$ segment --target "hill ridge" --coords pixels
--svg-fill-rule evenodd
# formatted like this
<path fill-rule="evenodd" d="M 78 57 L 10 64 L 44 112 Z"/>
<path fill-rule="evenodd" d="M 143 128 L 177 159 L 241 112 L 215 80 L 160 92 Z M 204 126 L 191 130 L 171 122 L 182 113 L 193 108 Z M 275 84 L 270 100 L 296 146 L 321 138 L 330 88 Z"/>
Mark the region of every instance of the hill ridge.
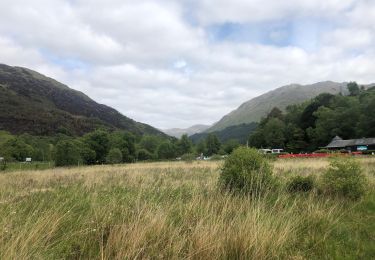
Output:
<path fill-rule="evenodd" d="M 215 123 L 208 129 L 204 132 L 212 132 L 222 130 L 230 126 L 243 124 L 247 124 L 253 122 L 257 122 L 269 112 L 275 106 L 283 110 L 289 105 L 300 103 L 315 97 L 319 94 L 325 92 L 333 94 L 343 93 L 343 94 L 347 93 L 346 86 L 347 82 L 339 83 L 330 80 L 304 85 L 295 83 L 289 84 L 269 91 L 259 96 L 253 98 L 243 103 L 236 109 L 223 116 L 220 120 Z"/>
<path fill-rule="evenodd" d="M 27 68 L 9 66 L 4 64 L 0 64 L 0 130 L 6 130 L 12 133 L 17 134 L 28 133 L 38 135 L 52 135 L 61 132 L 66 132 L 72 135 L 81 135 L 97 128 L 118 129 L 126 130 L 138 135 L 147 134 L 152 134 L 166 136 L 164 133 L 146 124 L 140 123 L 123 115 L 116 110 L 104 104 L 100 104 L 92 99 L 82 92 L 70 88 L 54 79 Z"/>

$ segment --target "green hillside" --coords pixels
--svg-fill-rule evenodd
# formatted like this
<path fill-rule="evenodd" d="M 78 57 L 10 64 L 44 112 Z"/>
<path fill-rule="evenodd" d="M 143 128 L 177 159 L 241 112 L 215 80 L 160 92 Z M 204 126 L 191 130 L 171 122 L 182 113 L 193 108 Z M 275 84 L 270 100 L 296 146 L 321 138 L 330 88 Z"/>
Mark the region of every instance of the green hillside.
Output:
<path fill-rule="evenodd" d="M 322 93 L 338 94 L 339 93 L 346 93 L 346 83 L 337 83 L 329 81 L 308 85 L 293 84 L 281 87 L 277 89 L 252 99 L 244 103 L 235 110 L 226 115 L 205 132 L 212 132 L 224 129 L 229 126 L 237 125 L 245 123 L 259 122 L 261 118 L 266 116 L 274 107 L 277 107 L 284 111 L 288 105 L 297 104 L 313 98 Z"/>
<path fill-rule="evenodd" d="M 126 130 L 138 135 L 147 134 L 166 136 L 162 132 L 148 125 L 137 122 L 121 114 L 116 110 L 105 105 L 99 104 L 81 92 L 72 89 L 54 80 L 36 72 L 25 68 L 15 67 L 0 64 L 0 130 L 5 130 L 15 134 L 28 133 L 34 135 L 53 135 L 58 133 L 62 133 L 70 135 L 81 135 L 92 131 L 98 128 Z"/>
<path fill-rule="evenodd" d="M 238 140 L 242 144 L 246 143 L 247 140 L 249 136 L 256 128 L 258 124 L 253 122 L 254 123 L 246 124 L 242 124 L 228 127 L 222 130 L 211 132 L 215 134 L 222 143 L 232 139 Z M 208 133 L 198 133 L 188 137 L 195 143 L 197 143 L 205 139 L 208 135 Z"/>

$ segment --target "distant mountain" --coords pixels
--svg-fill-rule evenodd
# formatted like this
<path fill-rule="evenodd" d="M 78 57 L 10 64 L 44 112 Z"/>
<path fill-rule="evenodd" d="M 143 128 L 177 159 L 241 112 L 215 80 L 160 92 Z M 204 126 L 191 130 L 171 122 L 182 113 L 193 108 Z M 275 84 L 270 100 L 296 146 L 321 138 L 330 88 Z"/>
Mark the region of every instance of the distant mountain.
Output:
<path fill-rule="evenodd" d="M 220 130 L 212 132 L 212 133 L 216 135 L 220 141 L 220 142 L 224 143 L 229 140 L 231 139 L 235 139 L 239 141 L 240 143 L 245 144 L 248 139 L 249 135 L 255 130 L 258 124 L 253 122 L 249 124 L 243 124 L 232 126 L 230 126 L 222 130 Z M 205 133 L 200 133 L 190 136 L 190 139 L 195 143 L 197 143 L 201 141 L 206 138 L 206 137 L 209 133 L 203 132 Z"/>
<path fill-rule="evenodd" d="M 180 138 L 183 134 L 187 134 L 189 136 L 194 134 L 203 132 L 211 126 L 207 125 L 198 124 L 185 129 L 177 128 L 176 128 L 161 130 L 165 133 L 171 136 L 173 136 L 177 138 Z"/>
<path fill-rule="evenodd" d="M 15 134 L 29 133 L 35 135 L 52 135 L 58 133 L 64 133 L 74 135 L 80 135 L 92 131 L 97 128 L 114 129 L 119 129 L 126 130 L 138 135 L 149 134 L 165 136 L 165 134 L 149 125 L 137 122 L 121 114 L 114 109 L 105 105 L 99 104 L 81 92 L 71 89 L 53 79 L 26 68 L 6 66 L 0 63 L 0 130 L 5 130 Z"/>
<path fill-rule="evenodd" d="M 212 132 L 224 129 L 229 126 L 237 125 L 245 123 L 255 122 L 259 122 L 261 118 L 265 116 L 270 112 L 272 108 L 277 107 L 283 111 L 288 105 L 300 103 L 313 98 L 322 93 L 329 93 L 334 94 L 343 93 L 347 93 L 346 83 L 338 83 L 329 81 L 308 85 L 293 84 L 281 87 L 245 102 L 240 107 L 226 115 L 211 127 L 204 132 Z"/>

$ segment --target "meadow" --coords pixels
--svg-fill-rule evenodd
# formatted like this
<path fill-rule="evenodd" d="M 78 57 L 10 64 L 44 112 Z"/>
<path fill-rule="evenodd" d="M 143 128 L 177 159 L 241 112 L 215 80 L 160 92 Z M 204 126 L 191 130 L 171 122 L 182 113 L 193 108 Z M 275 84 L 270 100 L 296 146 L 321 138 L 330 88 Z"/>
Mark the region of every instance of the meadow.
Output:
<path fill-rule="evenodd" d="M 311 175 L 318 176 L 328 168 L 328 159 L 279 159 L 273 162 L 274 173 L 280 179 L 280 188 L 259 197 L 253 197 L 227 194 L 219 189 L 217 183 L 222 162 L 167 162 L 96 166 L 19 171 L 0 173 L 0 259 L 232 259 L 375 259 L 375 158 L 357 158 L 370 182 L 366 196 L 357 202 L 323 196 L 315 192 L 290 194 L 283 188 L 290 175 Z"/>

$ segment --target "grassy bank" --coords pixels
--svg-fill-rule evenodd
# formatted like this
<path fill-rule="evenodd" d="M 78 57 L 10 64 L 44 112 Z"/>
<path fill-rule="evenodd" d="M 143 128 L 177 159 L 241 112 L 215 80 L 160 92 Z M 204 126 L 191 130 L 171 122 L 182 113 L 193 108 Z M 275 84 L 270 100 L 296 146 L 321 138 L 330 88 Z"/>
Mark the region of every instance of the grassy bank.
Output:
<path fill-rule="evenodd" d="M 374 179 L 375 173 L 375 158 L 359 159 L 371 183 L 367 195 L 361 201 L 355 202 L 333 199 L 315 194 L 290 195 L 281 188 L 261 198 L 252 198 L 222 194 L 217 188 L 220 162 L 202 162 L 186 163 L 180 162 L 86 167 L 66 169 L 58 168 L 40 171 L 11 172 L 0 174 L 0 259 L 40 258 L 44 259 L 67 258 L 122 259 L 167 258 L 214 259 L 252 258 L 263 259 L 279 258 L 292 259 L 374 259 L 375 207 Z M 291 175 L 320 174 L 329 165 L 325 159 L 312 159 L 295 160 L 275 160 L 274 171 L 283 182 Z"/>
<path fill-rule="evenodd" d="M 41 170 L 50 169 L 54 167 L 54 162 L 33 162 L 29 163 L 23 162 L 7 162 L 4 169 L 3 168 L 4 166 L 2 165 L 1 169 L 0 174 L 3 172 L 16 171 L 20 171 L 37 170 Z"/>

